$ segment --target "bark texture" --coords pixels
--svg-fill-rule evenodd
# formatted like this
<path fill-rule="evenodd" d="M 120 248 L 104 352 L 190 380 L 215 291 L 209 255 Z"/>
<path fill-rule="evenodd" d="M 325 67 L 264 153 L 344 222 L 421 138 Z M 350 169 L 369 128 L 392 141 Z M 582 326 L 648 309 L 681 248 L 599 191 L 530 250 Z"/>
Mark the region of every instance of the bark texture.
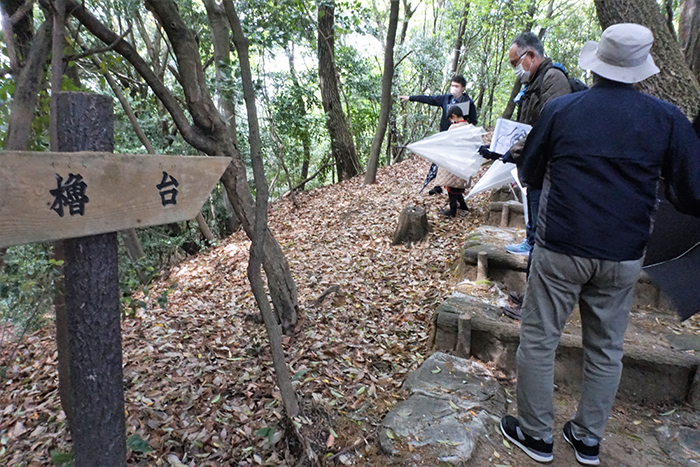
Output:
<path fill-rule="evenodd" d="M 700 82 L 700 0 L 686 0 L 682 3 L 679 18 L 679 39 L 682 51 L 687 63 L 696 79 Z"/>
<path fill-rule="evenodd" d="M 642 24 L 651 30 L 654 36 L 654 43 L 651 52 L 656 64 L 660 68 L 660 73 L 638 84 L 638 89 L 644 92 L 672 103 L 679 107 L 689 118 L 693 118 L 697 115 L 700 108 L 700 86 L 687 64 L 676 41 L 666 25 L 666 21 L 660 10 L 659 5 L 653 0 L 595 0 L 598 17 L 603 30 L 613 24 L 628 22 Z"/>
<path fill-rule="evenodd" d="M 392 245 L 415 242 L 422 240 L 430 232 L 430 227 L 427 218 L 426 210 L 422 207 L 418 206 L 409 206 L 402 211 L 399 218 L 399 222 L 393 238 Z"/>
<path fill-rule="evenodd" d="M 237 130 L 235 104 L 230 88 L 231 86 L 232 67 L 230 57 L 231 48 L 229 34 L 230 27 L 223 4 L 219 4 L 214 0 L 204 0 L 208 18 L 211 28 L 211 36 L 214 49 L 214 54 L 215 74 L 217 89 L 219 109 L 224 120 L 228 126 L 232 141 L 237 143 Z"/>
<path fill-rule="evenodd" d="M 334 54 L 334 1 L 318 4 L 318 45 L 319 77 L 321 94 L 324 111 L 326 115 L 326 124 L 331 141 L 331 148 L 335 161 L 339 181 L 347 180 L 358 174 L 360 169 L 360 165 L 356 153 L 352 135 L 348 127 L 342 107 L 338 84 L 338 76 L 336 70 Z"/>
<path fill-rule="evenodd" d="M 71 433 L 76 467 L 120 467 L 126 465 L 126 447 L 123 388 L 121 325 L 119 294 L 117 243 L 116 233 L 65 240 L 65 298 L 69 351 L 70 396 L 72 407 Z M 86 150 L 111 152 L 113 148 L 113 130 L 112 101 L 110 97 L 84 93 L 57 93 L 58 150 L 66 152 Z"/>
<path fill-rule="evenodd" d="M 388 30 L 387 32 L 382 83 L 381 105 L 377 128 L 371 146 L 367 169 L 365 176 L 364 183 L 369 184 L 376 182 L 376 176 L 383 139 L 386 133 L 389 116 L 392 106 L 392 87 L 394 71 L 394 58 L 393 58 L 399 12 L 399 0 L 391 0 L 390 5 L 390 12 Z"/>

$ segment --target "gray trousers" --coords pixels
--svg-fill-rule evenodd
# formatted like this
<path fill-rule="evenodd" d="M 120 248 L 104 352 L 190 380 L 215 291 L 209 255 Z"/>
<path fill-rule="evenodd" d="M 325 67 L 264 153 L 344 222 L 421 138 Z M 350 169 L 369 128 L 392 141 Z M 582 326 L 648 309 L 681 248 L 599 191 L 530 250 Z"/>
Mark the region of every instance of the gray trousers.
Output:
<path fill-rule="evenodd" d="M 532 264 L 522 311 L 522 323 L 517 358 L 517 386 L 518 416 L 522 430 L 531 436 L 544 439 L 552 435 L 554 417 L 553 390 L 555 352 L 566 321 L 578 300 L 581 315 L 583 347 L 583 370 L 582 393 L 577 412 L 572 421 L 575 437 L 592 442 L 601 440 L 615 398 L 622 369 L 623 341 L 636 282 L 641 271 L 643 259 L 619 262 L 586 258 L 561 254 L 536 245 L 532 258 Z"/>

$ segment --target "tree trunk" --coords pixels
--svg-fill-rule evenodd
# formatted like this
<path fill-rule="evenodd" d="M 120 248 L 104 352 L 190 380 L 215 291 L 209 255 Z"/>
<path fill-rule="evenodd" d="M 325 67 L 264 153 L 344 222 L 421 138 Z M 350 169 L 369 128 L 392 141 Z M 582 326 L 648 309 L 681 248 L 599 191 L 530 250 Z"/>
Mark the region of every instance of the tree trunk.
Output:
<path fill-rule="evenodd" d="M 595 0 L 598 17 L 603 30 L 613 24 L 630 22 L 641 24 L 649 28 L 654 36 L 654 43 L 651 52 L 656 64 L 660 68 L 660 73 L 638 84 L 637 88 L 644 92 L 672 103 L 679 107 L 689 118 L 693 118 L 697 115 L 700 108 L 700 85 L 693 75 L 669 29 L 656 1 L 652 0 Z"/>
<path fill-rule="evenodd" d="M 264 245 L 264 232 L 268 230 L 267 211 L 269 192 L 261 154 L 261 142 L 259 133 L 254 86 L 249 62 L 248 41 L 243 32 L 238 15 L 232 2 L 227 0 L 226 8 L 240 65 L 244 96 L 248 115 L 251 158 L 256 189 L 255 224 L 247 272 L 250 284 L 263 317 L 267 332 L 278 384 L 287 416 L 290 419 L 298 415 L 299 408 L 297 399 L 286 364 L 279 327 L 268 301 L 260 271 Z"/>
<path fill-rule="evenodd" d="M 687 63 L 696 79 L 700 82 L 700 0 L 685 0 L 681 6 L 679 21 L 679 36 L 681 48 Z"/>
<path fill-rule="evenodd" d="M 294 50 L 292 43 L 292 48 L 286 50 L 290 69 L 290 74 L 294 88 L 294 94 L 296 97 L 296 104 L 295 113 L 303 119 L 306 117 L 306 106 L 302 97 L 301 92 L 302 88 L 299 83 L 294 64 Z M 302 144 L 303 156 L 300 180 L 306 180 L 308 176 L 309 165 L 311 158 L 311 139 L 307 125 L 303 125 L 298 128 Z M 305 183 L 299 183 L 300 190 L 304 190 Z"/>
<path fill-rule="evenodd" d="M 360 165 L 355 150 L 354 142 L 343 113 L 338 86 L 334 55 L 334 1 L 318 4 L 318 52 L 320 88 L 323 106 L 326 117 L 326 124 L 331 141 L 331 148 L 335 161 L 339 181 L 347 180 L 358 174 Z"/>
<path fill-rule="evenodd" d="M 6 45 L 12 42 L 18 59 L 22 62 L 26 61 L 27 57 L 31 54 L 30 49 L 34 40 L 33 17 L 31 5 L 27 9 L 26 0 L 2 0 L 0 3 L 7 18 L 17 14 L 19 10 L 24 8 L 24 14 L 13 24 L 11 33 L 12 39 L 8 39 L 7 35 L 3 38 Z"/>
<path fill-rule="evenodd" d="M 201 233 L 209 244 L 211 244 L 216 241 L 216 237 L 211 230 L 205 220 L 201 212 L 200 211 L 195 218 Z"/>
<path fill-rule="evenodd" d="M 265 210 L 264 227 L 259 227 L 259 222 L 254 220 L 253 236 L 249 236 L 251 240 L 258 239 L 262 242 L 260 247 L 263 253 L 269 260 L 264 264 L 271 296 L 284 332 L 288 333 L 292 331 L 297 319 L 297 291 L 291 275 L 287 261 L 278 244 L 267 227 L 267 213 Z M 232 30 L 234 42 L 238 53 L 249 125 L 249 138 L 251 157 L 261 157 L 261 145 L 255 101 L 255 94 L 248 56 L 248 44 L 243 32 L 232 1 L 224 0 L 224 4 Z M 264 193 L 257 193 L 256 197 L 263 196 L 267 197 L 267 185 L 266 180 Z M 257 201 L 256 217 L 259 213 L 259 201 Z M 285 293 L 284 297 L 277 297 L 278 293 Z M 279 303 L 280 298 L 285 298 L 285 302 Z M 294 307 L 289 307 L 289 302 L 293 303 Z M 265 197 L 265 207 L 268 201 Z"/>
<path fill-rule="evenodd" d="M 63 57 L 64 43 L 65 45 L 66 0 L 54 0 L 52 39 L 51 62 L 51 85 L 50 112 L 51 116 L 49 126 L 49 136 L 50 146 L 52 150 L 57 150 L 57 120 L 53 117 L 57 114 L 56 105 L 57 94 L 60 92 L 63 79 L 64 68 Z"/>
<path fill-rule="evenodd" d="M 386 132 L 388 120 L 392 105 L 392 86 L 394 71 L 394 60 L 393 56 L 399 12 L 399 0 L 391 0 L 389 22 L 387 33 L 382 84 L 381 106 L 377 129 L 372 143 L 364 183 L 371 184 L 376 182 L 376 176 L 381 149 L 384 137 Z"/>
<path fill-rule="evenodd" d="M 31 44 L 27 59 L 24 66 L 15 78 L 15 92 L 12 99 L 8 131 L 5 143 L 5 149 L 28 150 L 31 136 L 32 124 L 34 116 L 40 83 L 42 82 L 51 43 L 50 31 L 52 26 L 51 20 L 46 20 L 40 27 Z"/>
<path fill-rule="evenodd" d="M 398 136 L 398 131 L 395 113 L 392 108 L 389 115 L 389 119 L 387 131 L 387 146 L 386 151 L 387 165 L 390 165 L 399 161 L 400 150 L 397 146 Z"/>
<path fill-rule="evenodd" d="M 401 212 L 398 225 L 393 238 L 392 245 L 416 242 L 422 240 L 430 232 L 430 227 L 428 222 L 425 208 L 418 206 L 409 206 Z"/>
<path fill-rule="evenodd" d="M 463 40 L 466 29 L 471 0 L 466 0 L 465 2 L 461 20 L 458 28 L 457 35 L 454 48 L 453 57 L 451 68 L 451 75 L 456 75 L 460 58 L 461 50 L 463 44 Z"/>
<path fill-rule="evenodd" d="M 219 109 L 223 118 L 228 125 L 232 140 L 237 144 L 237 129 L 234 97 L 231 90 L 232 84 L 231 80 L 232 70 L 230 55 L 231 48 L 230 44 L 229 33 L 230 28 L 223 5 L 217 4 L 215 0 L 204 0 L 211 29 L 211 35 L 214 51 L 215 77 L 217 89 Z"/>
<path fill-rule="evenodd" d="M 502 115 L 502 118 L 508 119 L 512 119 L 512 116 L 514 112 L 516 105 L 514 101 L 515 98 L 521 90 L 522 84 L 519 79 L 516 78 L 514 82 L 508 102 L 507 106 Z"/>
<path fill-rule="evenodd" d="M 134 47 L 102 24 L 81 4 L 71 1 L 68 6 L 72 14 L 88 30 L 106 44 L 114 44 L 114 50 L 125 58 L 143 78 L 166 108 L 184 139 L 195 148 L 211 156 L 226 157 L 232 160 L 221 179 L 239 220 L 250 239 L 254 234 L 254 203 L 246 177 L 246 169 L 239 151 L 231 139 L 228 129 L 215 106 L 208 91 L 195 38 L 185 26 L 174 2 L 167 0 L 149 0 L 146 6 L 155 11 L 169 38 L 178 62 L 180 77 L 184 84 L 184 92 L 192 124 L 174 96 L 140 56 Z M 273 304 L 278 315 L 282 317 L 284 331 L 288 333 L 296 322 L 297 292 L 288 263 L 279 245 L 268 228 L 264 230 L 263 262 Z"/>
<path fill-rule="evenodd" d="M 403 45 L 406 37 L 409 22 L 411 18 L 417 9 L 418 5 L 412 9 L 410 1 L 406 0 L 402 0 L 404 8 L 404 18 L 402 22 L 402 28 L 400 36 L 399 45 Z M 419 0 L 418 4 L 420 4 L 420 0 Z"/>

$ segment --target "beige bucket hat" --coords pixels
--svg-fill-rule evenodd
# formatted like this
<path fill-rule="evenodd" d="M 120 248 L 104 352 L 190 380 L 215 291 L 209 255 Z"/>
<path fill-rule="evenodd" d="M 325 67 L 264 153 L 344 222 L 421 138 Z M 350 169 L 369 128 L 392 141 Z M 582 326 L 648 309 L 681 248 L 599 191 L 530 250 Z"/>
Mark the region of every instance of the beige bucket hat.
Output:
<path fill-rule="evenodd" d="M 599 42 L 591 41 L 587 42 L 582 49 L 579 56 L 579 66 L 585 70 L 589 70 L 605 78 L 622 83 L 637 83 L 659 72 L 659 68 L 655 64 L 650 52 L 654 40 L 652 32 L 642 25 L 630 23 L 619 23 L 611 26 L 604 30 Z"/>

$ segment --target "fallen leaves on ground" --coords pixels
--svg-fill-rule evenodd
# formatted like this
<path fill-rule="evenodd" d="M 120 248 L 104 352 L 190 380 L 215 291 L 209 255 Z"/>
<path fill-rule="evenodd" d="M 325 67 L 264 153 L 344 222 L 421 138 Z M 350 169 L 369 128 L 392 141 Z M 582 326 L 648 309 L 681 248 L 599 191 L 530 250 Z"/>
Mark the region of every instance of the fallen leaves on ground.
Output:
<path fill-rule="evenodd" d="M 465 236 L 480 223 L 485 195 L 469 201 L 470 211 L 450 220 L 438 213 L 448 204 L 446 195 L 417 194 L 430 163 L 416 157 L 379 170 L 376 184 L 363 187 L 361 177 L 296 195 L 297 209 L 287 197 L 270 205 L 269 225 L 288 258 L 299 293 L 299 322 L 293 335 L 283 337 L 287 360 L 303 410 L 300 422 L 314 449 L 328 466 L 355 463 L 358 455 L 376 457 L 375 431 L 383 415 L 405 396 L 399 388 L 407 373 L 420 365 L 426 356 L 431 316 L 437 305 L 450 294 L 456 282 L 455 268 Z M 249 241 L 240 231 L 208 251 L 183 261 L 152 286 L 148 298 L 168 293 L 167 305 L 162 309 L 155 299 L 145 299 L 149 306 L 123 321 L 123 356 L 129 465 L 184 466 L 295 465 L 290 452 L 294 441 L 284 425 L 282 402 L 276 385 L 266 334 L 246 276 Z M 71 444 L 58 394 L 54 328 L 44 329 L 24 339 L 4 381 L 0 401 L 0 464 L 16 466 L 47 466 L 70 453 Z M 401 210 L 410 205 L 425 206 L 433 230 L 423 242 L 411 245 L 390 246 Z M 313 301 L 334 284 L 340 289 L 316 305 Z"/>

